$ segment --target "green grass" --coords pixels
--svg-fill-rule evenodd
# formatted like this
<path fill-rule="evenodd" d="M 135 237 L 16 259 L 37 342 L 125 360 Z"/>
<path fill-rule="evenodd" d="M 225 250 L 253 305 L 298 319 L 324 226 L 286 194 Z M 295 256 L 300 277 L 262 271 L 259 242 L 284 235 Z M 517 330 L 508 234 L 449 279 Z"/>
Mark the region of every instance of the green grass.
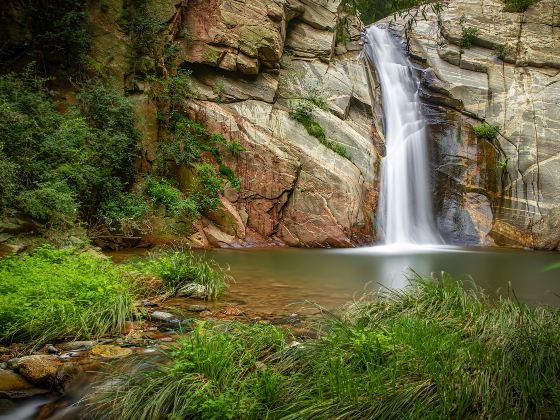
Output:
<path fill-rule="evenodd" d="M 490 140 L 495 139 L 499 133 L 499 128 L 497 125 L 493 125 L 486 123 L 481 123 L 473 126 L 473 130 L 476 136 Z"/>
<path fill-rule="evenodd" d="M 56 338 L 85 338 L 118 332 L 132 313 L 133 295 L 131 291 L 132 285 L 122 279 L 116 267 L 108 260 L 86 253 L 80 253 L 73 249 L 56 250 L 47 245 L 26 256 L 11 256 L 0 260 L 0 342 L 21 341 L 35 341 L 39 343 Z"/>
<path fill-rule="evenodd" d="M 346 308 L 340 318 L 332 317 L 321 325 L 320 338 L 308 340 L 298 345 L 286 345 L 288 339 L 273 326 L 233 324 L 202 325 L 164 356 L 169 361 L 152 369 L 123 374 L 101 393 L 100 399 L 93 406 L 100 417 L 126 419 L 177 418 L 237 418 L 300 419 L 333 418 L 342 419 L 377 418 L 555 418 L 560 414 L 560 311 L 545 308 L 533 309 L 508 299 L 492 301 L 480 291 L 469 285 L 465 287 L 445 275 L 440 279 L 415 279 L 407 290 L 383 292 L 376 300 L 359 302 Z"/>
<path fill-rule="evenodd" d="M 134 300 L 142 296 L 173 295 L 182 286 L 188 283 L 204 284 L 208 298 L 216 298 L 223 291 L 227 277 L 220 267 L 212 261 L 183 250 L 160 251 L 151 253 L 148 258 L 121 265 L 114 264 L 111 260 L 95 254 L 79 251 L 73 248 L 55 249 L 49 246 L 43 246 L 29 254 L 20 256 L 14 255 L 0 259 L 0 343 L 23 342 L 39 345 L 52 340 L 65 339 L 79 339 L 118 334 L 126 321 L 132 319 Z"/>
<path fill-rule="evenodd" d="M 179 249 L 181 250 L 164 250 L 153 252 L 146 258 L 133 261 L 127 264 L 127 270 L 131 272 L 139 272 L 155 276 L 163 281 L 162 287 L 160 293 L 174 295 L 185 285 L 191 283 L 201 284 L 205 287 L 208 298 L 215 299 L 223 292 L 227 281 L 227 276 L 221 268 L 213 261 L 197 255 L 187 250 Z"/>

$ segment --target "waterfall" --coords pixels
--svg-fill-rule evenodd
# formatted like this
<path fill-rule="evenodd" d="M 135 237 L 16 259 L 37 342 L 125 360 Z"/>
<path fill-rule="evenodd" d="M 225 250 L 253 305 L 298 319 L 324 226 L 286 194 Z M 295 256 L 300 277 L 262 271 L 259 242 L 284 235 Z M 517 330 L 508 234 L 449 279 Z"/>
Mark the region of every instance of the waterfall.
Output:
<path fill-rule="evenodd" d="M 380 197 L 378 215 L 378 228 L 385 244 L 441 244 L 442 240 L 435 226 L 432 208 L 431 191 L 426 140 L 426 122 L 421 111 L 421 105 L 418 94 L 418 83 L 411 70 L 411 65 L 397 43 L 393 39 L 388 30 L 370 26 L 366 31 L 365 50 L 370 60 L 374 63 L 381 90 L 384 115 L 385 141 L 386 155 L 381 161 Z"/>

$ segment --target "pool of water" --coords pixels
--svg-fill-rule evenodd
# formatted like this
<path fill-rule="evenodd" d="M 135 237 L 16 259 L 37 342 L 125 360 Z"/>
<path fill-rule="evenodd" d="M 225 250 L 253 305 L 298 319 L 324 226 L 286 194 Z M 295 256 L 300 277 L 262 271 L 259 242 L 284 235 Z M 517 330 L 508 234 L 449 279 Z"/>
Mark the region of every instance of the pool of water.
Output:
<path fill-rule="evenodd" d="M 551 252 L 475 248 L 471 249 L 444 247 L 402 249 L 378 247 L 339 250 L 295 249 L 227 249 L 207 251 L 206 255 L 214 259 L 223 266 L 229 267 L 229 273 L 234 279 L 222 300 L 256 311 L 280 313 L 298 313 L 317 310 L 317 305 L 330 309 L 336 308 L 350 300 L 359 298 L 366 293 L 383 288 L 403 288 L 414 271 L 424 276 L 445 271 L 459 279 L 473 281 L 492 295 L 506 295 L 532 305 L 560 306 L 560 270 L 545 270 L 552 264 L 560 261 L 560 254 Z"/>

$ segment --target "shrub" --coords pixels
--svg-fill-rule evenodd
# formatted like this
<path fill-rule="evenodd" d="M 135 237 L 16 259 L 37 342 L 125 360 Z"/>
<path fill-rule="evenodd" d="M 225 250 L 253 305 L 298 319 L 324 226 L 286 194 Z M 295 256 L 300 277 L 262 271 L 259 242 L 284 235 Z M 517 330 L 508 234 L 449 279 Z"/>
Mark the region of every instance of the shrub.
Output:
<path fill-rule="evenodd" d="M 499 133 L 499 126 L 486 123 L 481 123 L 473 126 L 473 130 L 475 134 L 479 137 L 484 138 L 490 140 L 495 139 Z"/>
<path fill-rule="evenodd" d="M 462 50 L 471 48 L 478 32 L 478 29 L 473 27 L 462 28 L 462 33 L 461 37 L 459 41 L 459 46 Z"/>
<path fill-rule="evenodd" d="M 219 178 L 214 167 L 210 164 L 206 163 L 196 164 L 196 181 L 193 192 L 193 197 L 201 211 L 210 211 L 216 208 L 220 202 L 219 194 L 223 189 L 223 184 L 222 179 Z"/>
<path fill-rule="evenodd" d="M 140 221 L 147 215 L 150 210 L 150 206 L 146 202 L 143 196 L 133 193 L 121 192 L 105 200 L 100 207 L 99 214 L 102 219 L 110 230 L 119 230 L 131 235 L 136 231 L 143 232 L 145 229 Z"/>
<path fill-rule="evenodd" d="M 14 255 L 0 260 L 0 342 L 8 343 L 14 340 L 34 340 L 39 344 L 55 338 L 85 338 L 119 332 L 132 313 L 132 297 L 128 284 L 119 277 L 117 270 L 109 260 L 86 253 L 80 253 L 72 249 L 57 250 L 45 245 L 29 255 L 19 256 Z"/>
<path fill-rule="evenodd" d="M 179 249 L 181 250 L 168 250 L 151 253 L 147 259 L 134 261 L 129 264 L 128 269 L 132 270 L 136 270 L 153 275 L 163 280 L 163 292 L 174 295 L 183 287 L 187 284 L 192 283 L 200 284 L 205 287 L 208 298 L 215 299 L 223 292 L 226 284 L 227 277 L 220 267 L 212 261 L 199 256 L 188 250 Z"/>
<path fill-rule="evenodd" d="M 37 53 L 37 57 L 54 70 L 60 68 L 60 64 L 67 70 L 76 70 L 78 66 L 84 64 L 91 45 L 91 30 L 88 15 L 86 9 L 86 0 L 60 0 L 55 2 L 45 1 L 35 1 L 27 8 L 29 20 L 29 28 L 32 34 L 33 48 Z"/>
<path fill-rule="evenodd" d="M 242 146 L 238 140 L 231 140 L 228 144 L 227 142 L 227 147 L 230 152 L 233 156 L 238 156 L 243 152 L 247 150 Z"/>
<path fill-rule="evenodd" d="M 508 47 L 505 45 L 500 45 L 495 45 L 493 54 L 499 59 L 503 61 L 506 57 L 508 52 Z"/>
<path fill-rule="evenodd" d="M 535 4 L 535 3 L 540 0 L 505 0 L 505 4 L 504 11 L 506 12 L 510 12 L 517 13 L 526 11 L 531 5 Z"/>
<path fill-rule="evenodd" d="M 158 180 L 150 178 L 147 183 L 147 192 L 149 197 L 157 204 L 163 205 L 167 210 L 176 211 L 181 200 L 181 192 L 167 180 Z"/>
<path fill-rule="evenodd" d="M 235 174 L 232 169 L 227 166 L 220 164 L 219 167 L 219 172 L 227 178 L 230 183 L 232 187 L 239 191 L 240 189 L 240 181 Z"/>
<path fill-rule="evenodd" d="M 509 299 L 492 301 L 482 292 L 443 275 L 440 279 L 414 279 L 408 289 L 385 291 L 372 300 L 363 300 L 346 308 L 340 317 L 332 316 L 323 322 L 319 338 L 287 346 L 283 334 L 270 325 L 226 323 L 211 327 L 204 323 L 165 354 L 167 361 L 150 371 L 140 370 L 121 374 L 101 390 L 102 394 L 95 409 L 106 418 L 138 419 L 157 418 L 201 418 L 219 413 L 220 417 L 305 419 L 318 418 L 556 418 L 560 407 L 560 359 L 558 355 L 560 310 L 547 308 L 533 309 Z"/>

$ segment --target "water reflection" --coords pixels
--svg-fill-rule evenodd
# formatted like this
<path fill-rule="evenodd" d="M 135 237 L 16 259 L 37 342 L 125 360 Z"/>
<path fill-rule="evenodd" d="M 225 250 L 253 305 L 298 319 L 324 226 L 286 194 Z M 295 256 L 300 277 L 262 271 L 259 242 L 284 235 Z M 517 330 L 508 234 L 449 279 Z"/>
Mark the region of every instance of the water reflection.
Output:
<path fill-rule="evenodd" d="M 216 250 L 207 253 L 220 263 L 230 266 L 232 276 L 237 280 L 224 297 L 239 304 L 251 306 L 253 310 L 264 310 L 289 312 L 294 310 L 290 304 L 311 301 L 329 308 L 334 308 L 354 298 L 359 298 L 365 292 L 377 290 L 381 287 L 401 288 L 406 285 L 412 270 L 422 275 L 445 271 L 460 279 L 472 279 L 479 285 L 491 293 L 509 295 L 512 291 L 519 300 L 534 305 L 542 304 L 560 307 L 560 271 L 542 271 L 545 267 L 560 259 L 560 255 L 556 253 L 502 250 L 466 249 L 446 247 L 430 248 L 392 249 L 388 247 L 372 247 L 345 250 L 274 249 L 264 250 Z"/>

